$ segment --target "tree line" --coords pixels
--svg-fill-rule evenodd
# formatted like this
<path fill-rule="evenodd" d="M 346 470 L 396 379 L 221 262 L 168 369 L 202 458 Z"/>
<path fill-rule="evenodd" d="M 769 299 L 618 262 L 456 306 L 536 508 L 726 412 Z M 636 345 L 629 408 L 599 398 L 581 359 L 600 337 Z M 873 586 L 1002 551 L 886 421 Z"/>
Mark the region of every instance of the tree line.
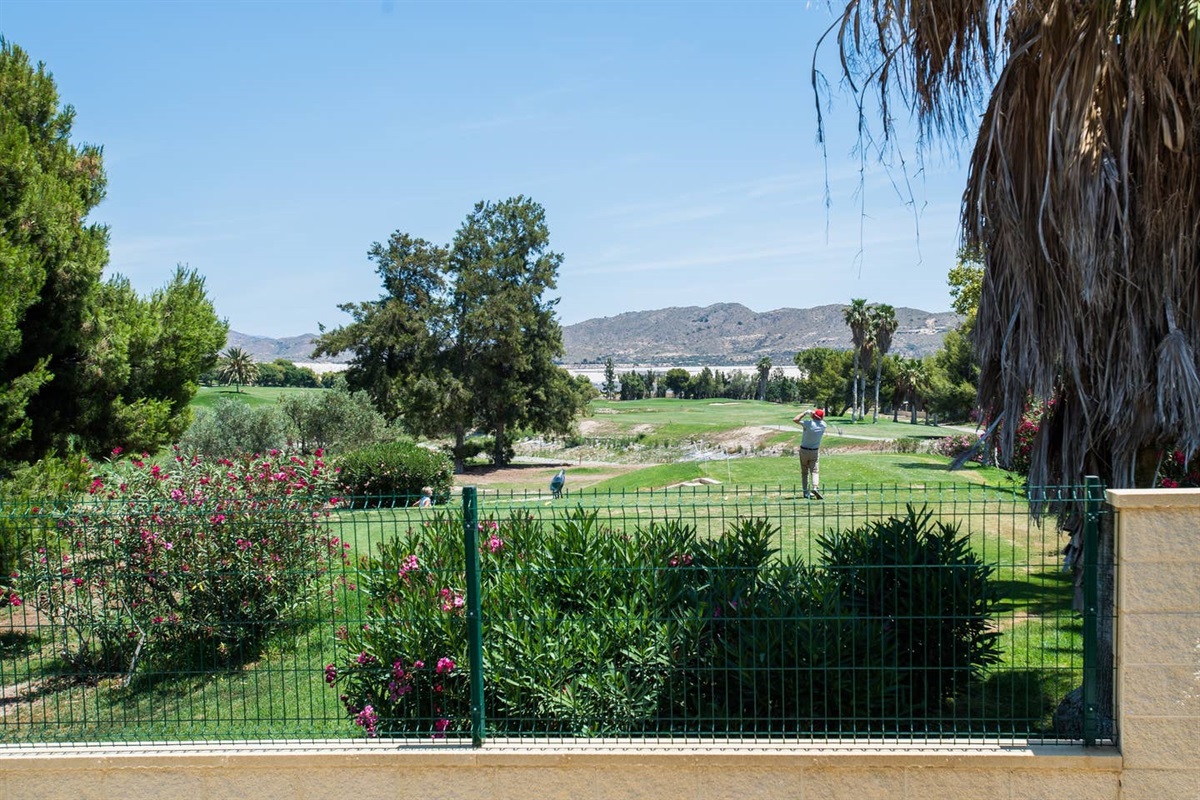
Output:
<path fill-rule="evenodd" d="M 887 353 L 870 332 L 861 336 L 862 349 L 841 350 L 821 347 L 797 352 L 792 360 L 801 376 L 789 377 L 766 356 L 756 364 L 753 372 L 742 370 L 723 371 L 705 367 L 694 375 L 684 368 L 673 368 L 664 372 L 655 370 L 618 372 L 611 358 L 606 360 L 605 375 L 600 387 L 600 395 L 617 400 L 637 400 L 652 398 L 759 400 L 778 403 L 810 403 L 842 415 L 849 411 L 859 420 L 871 409 L 873 416 L 890 411 L 895 421 L 905 406 L 915 424 L 919 408 L 939 419 L 952 421 L 969 420 L 975 410 L 979 365 L 969 344 L 969 316 L 963 327 L 947 333 L 939 352 L 922 358 Z M 873 387 L 874 403 L 869 402 L 868 386 Z M 895 331 L 893 315 L 890 333 Z M 873 372 L 873 381 L 866 379 Z"/>

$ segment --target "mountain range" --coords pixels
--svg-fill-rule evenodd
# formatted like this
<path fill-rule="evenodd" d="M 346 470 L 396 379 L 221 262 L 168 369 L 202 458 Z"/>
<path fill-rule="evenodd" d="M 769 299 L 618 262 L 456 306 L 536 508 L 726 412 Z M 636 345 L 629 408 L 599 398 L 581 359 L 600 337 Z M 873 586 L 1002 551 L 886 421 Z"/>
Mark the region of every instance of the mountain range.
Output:
<path fill-rule="evenodd" d="M 737 303 L 721 303 L 703 307 L 680 307 L 623 313 L 612 317 L 596 318 L 563 327 L 564 364 L 603 363 L 608 357 L 621 364 L 672 365 L 727 365 L 752 364 L 765 355 L 778 363 L 789 362 L 797 351 L 817 347 L 850 349 L 852 339 L 843 318 L 843 305 L 834 304 L 805 309 L 785 308 L 759 313 Z M 913 308 L 895 308 L 898 325 L 890 352 L 910 356 L 926 355 L 940 349 L 944 334 L 958 325 L 961 319 L 951 311 L 933 313 Z M 277 339 L 230 332 L 227 345 L 245 349 L 256 361 L 268 362 L 281 358 L 300 363 L 346 363 L 350 355 L 312 359 L 314 333 Z"/>

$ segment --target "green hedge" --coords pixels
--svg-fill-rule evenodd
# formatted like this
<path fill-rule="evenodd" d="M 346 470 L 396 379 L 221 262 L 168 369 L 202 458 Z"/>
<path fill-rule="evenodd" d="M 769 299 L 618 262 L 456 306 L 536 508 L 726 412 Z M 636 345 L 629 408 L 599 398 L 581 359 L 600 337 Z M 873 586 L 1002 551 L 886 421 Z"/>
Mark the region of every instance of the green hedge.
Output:
<path fill-rule="evenodd" d="M 419 497 L 424 486 L 433 487 L 435 504 L 445 503 L 449 498 L 452 484 L 453 466 L 451 460 L 443 453 L 432 451 L 407 440 L 374 445 L 345 454 L 337 461 L 340 471 L 338 481 L 340 490 L 348 496 L 367 498 L 360 502 L 368 507 L 384 505 L 412 505 Z"/>
<path fill-rule="evenodd" d="M 906 516 L 828 538 L 817 563 L 811 565 L 778 556 L 778 531 L 764 519 L 736 520 L 720 538 L 700 538 L 692 525 L 671 519 L 622 535 L 606 529 L 595 513 L 579 509 L 554 519 L 549 527 L 520 513 L 480 523 L 485 689 L 489 730 L 511 734 L 606 736 L 671 733 L 789 735 L 936 729 L 980 672 L 998 658 L 997 634 L 986 624 L 997 600 L 989 568 L 978 561 L 965 537 L 910 508 Z M 470 699 L 459 517 L 446 514 L 387 541 L 362 567 L 358 579 L 368 623 L 346 633 L 341 662 L 327 666 L 326 679 L 338 690 L 349 717 L 369 735 L 454 735 L 469 730 Z"/>

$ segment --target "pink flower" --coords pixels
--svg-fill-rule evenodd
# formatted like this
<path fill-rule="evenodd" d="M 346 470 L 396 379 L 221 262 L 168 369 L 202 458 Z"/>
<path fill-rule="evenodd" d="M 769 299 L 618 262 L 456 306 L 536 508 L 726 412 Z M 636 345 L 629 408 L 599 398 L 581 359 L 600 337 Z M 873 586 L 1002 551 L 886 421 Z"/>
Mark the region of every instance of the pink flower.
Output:
<path fill-rule="evenodd" d="M 336 664 L 329 663 L 324 670 L 324 676 L 327 684 L 332 685 L 336 682 L 338 675 Z"/>
<path fill-rule="evenodd" d="M 15 607 L 19 607 L 23 605 L 22 599 L 15 593 L 10 593 L 7 599 L 10 606 Z"/>
<path fill-rule="evenodd" d="M 491 553 L 496 554 L 503 548 L 504 544 L 503 540 L 497 535 L 493 534 L 488 541 L 487 545 Z"/>
<path fill-rule="evenodd" d="M 435 670 L 437 674 L 442 674 L 454 670 L 456 664 L 450 657 L 443 657 L 438 660 Z"/>
<path fill-rule="evenodd" d="M 354 723 L 363 728 L 368 736 L 375 736 L 377 731 L 378 719 L 378 715 L 375 711 L 372 706 L 368 704 L 354 717 Z"/>
<path fill-rule="evenodd" d="M 435 721 L 434 726 L 435 733 L 434 733 L 432 738 L 445 738 L 445 732 L 448 728 L 450 724 L 450 720 L 446 718 L 441 718 Z"/>

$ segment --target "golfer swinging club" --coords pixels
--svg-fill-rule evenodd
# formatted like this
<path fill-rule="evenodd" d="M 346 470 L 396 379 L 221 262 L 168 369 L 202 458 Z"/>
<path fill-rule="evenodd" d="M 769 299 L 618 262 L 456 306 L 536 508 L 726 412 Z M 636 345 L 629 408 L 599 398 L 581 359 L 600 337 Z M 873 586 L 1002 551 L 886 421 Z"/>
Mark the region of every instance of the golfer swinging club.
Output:
<path fill-rule="evenodd" d="M 823 409 L 818 408 L 814 410 L 802 412 L 793 418 L 793 422 L 802 425 L 804 429 L 801 441 L 799 457 L 801 469 L 803 492 L 806 499 L 810 498 L 809 477 L 811 472 L 811 496 L 820 501 L 824 498 L 818 489 L 819 475 L 819 447 L 826 428 Z"/>

